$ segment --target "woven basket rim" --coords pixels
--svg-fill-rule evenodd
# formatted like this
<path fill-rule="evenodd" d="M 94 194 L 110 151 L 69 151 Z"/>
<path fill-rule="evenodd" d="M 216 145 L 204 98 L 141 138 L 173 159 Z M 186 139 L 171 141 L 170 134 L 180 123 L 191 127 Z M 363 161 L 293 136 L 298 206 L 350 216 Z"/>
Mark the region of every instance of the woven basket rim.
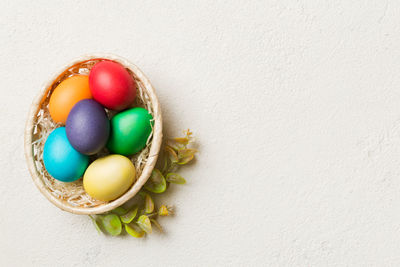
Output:
<path fill-rule="evenodd" d="M 34 182 L 39 190 L 49 201 L 62 210 L 77 214 L 99 214 L 107 212 L 123 204 L 136 195 L 149 178 L 157 160 L 162 141 L 162 117 L 160 104 L 154 89 L 150 82 L 143 72 L 135 65 L 131 63 L 125 58 L 109 53 L 95 53 L 81 56 L 73 60 L 58 70 L 41 88 L 40 92 L 34 99 L 31 106 L 25 128 L 24 140 L 25 156 L 29 171 Z M 50 86 L 69 68 L 79 63 L 94 59 L 106 59 L 118 62 L 133 72 L 137 78 L 141 80 L 148 94 L 152 104 L 154 121 L 152 142 L 148 158 L 144 168 L 141 174 L 130 189 L 120 197 L 108 203 L 95 207 L 76 207 L 66 204 L 64 200 L 58 198 L 48 190 L 36 169 L 34 162 L 32 140 L 34 121 L 42 100 Z"/>

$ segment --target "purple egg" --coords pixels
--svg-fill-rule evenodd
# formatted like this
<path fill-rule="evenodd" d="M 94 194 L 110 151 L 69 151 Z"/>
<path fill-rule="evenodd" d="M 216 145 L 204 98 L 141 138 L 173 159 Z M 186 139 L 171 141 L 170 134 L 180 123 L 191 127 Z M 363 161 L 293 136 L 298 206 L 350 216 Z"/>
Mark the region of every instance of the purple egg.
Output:
<path fill-rule="evenodd" d="M 100 151 L 106 144 L 109 136 L 110 128 L 110 124 L 106 113 L 103 107 L 97 102 L 91 99 L 84 99 L 75 104 L 68 116 L 66 123 L 66 132 L 68 140 L 75 149 L 83 154 L 92 155 Z"/>

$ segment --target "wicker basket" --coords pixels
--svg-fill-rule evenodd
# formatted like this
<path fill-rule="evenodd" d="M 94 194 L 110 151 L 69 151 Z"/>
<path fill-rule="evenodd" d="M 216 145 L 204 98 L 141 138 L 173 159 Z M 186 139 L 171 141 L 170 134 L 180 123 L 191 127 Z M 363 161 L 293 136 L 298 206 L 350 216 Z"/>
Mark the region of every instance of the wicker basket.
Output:
<path fill-rule="evenodd" d="M 134 196 L 146 182 L 150 176 L 152 171 L 155 166 L 162 141 L 162 119 L 160 106 L 157 97 L 153 88 L 149 81 L 139 68 L 122 58 L 114 55 L 106 54 L 91 54 L 79 58 L 73 61 L 63 68 L 44 85 L 36 99 L 33 102 L 29 114 L 25 130 L 25 154 L 29 170 L 34 182 L 40 191 L 48 200 L 61 209 L 76 214 L 100 214 L 111 210 L 123 204 Z M 87 74 L 92 66 L 97 62 L 105 59 L 115 61 L 123 65 L 131 74 L 137 84 L 137 96 L 133 106 L 141 106 L 145 108 L 153 115 L 154 121 L 153 131 L 148 140 L 145 148 L 139 153 L 131 157 L 137 172 L 137 178 L 135 182 L 125 194 L 118 198 L 109 202 L 105 202 L 94 200 L 83 190 L 82 179 L 71 183 L 66 183 L 60 182 L 51 177 L 45 169 L 42 157 L 43 147 L 48 134 L 55 128 L 61 126 L 52 122 L 48 109 L 48 102 L 53 91 L 59 83 L 68 77 L 75 74 Z M 107 153 L 106 149 L 95 157 L 99 157 Z M 107 112 L 112 116 L 112 111 Z"/>

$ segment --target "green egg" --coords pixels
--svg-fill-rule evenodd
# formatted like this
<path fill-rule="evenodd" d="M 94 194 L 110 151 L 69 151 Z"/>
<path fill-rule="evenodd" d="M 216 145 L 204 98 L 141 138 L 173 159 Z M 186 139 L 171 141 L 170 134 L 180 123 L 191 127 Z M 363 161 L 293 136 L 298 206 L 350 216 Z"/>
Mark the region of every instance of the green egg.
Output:
<path fill-rule="evenodd" d="M 145 109 L 140 107 L 136 107 L 116 114 L 111 120 L 111 128 L 109 140 L 107 146 L 112 153 L 128 156 L 137 153 L 145 147 L 148 138 L 152 130 L 152 125 L 154 124 L 152 115 Z"/>

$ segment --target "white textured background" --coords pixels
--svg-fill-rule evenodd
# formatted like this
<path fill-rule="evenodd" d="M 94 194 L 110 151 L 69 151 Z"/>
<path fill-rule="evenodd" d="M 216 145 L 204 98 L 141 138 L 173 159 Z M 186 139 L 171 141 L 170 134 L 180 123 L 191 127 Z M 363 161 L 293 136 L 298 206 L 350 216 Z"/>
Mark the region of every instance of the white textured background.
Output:
<path fill-rule="evenodd" d="M 400 3 L 396 1 L 215 1 L 60 1 L 2 1 L 0 5 L 0 111 L 1 115 L 0 196 L 0 266 L 300 266 L 400 266 Z M 198 138 L 201 152 L 196 163 L 182 171 L 189 183 L 183 187 L 175 186 L 164 199 L 177 207 L 177 216 L 161 220 L 168 234 L 155 234 L 143 240 L 105 237 L 97 233 L 88 217 L 69 214 L 54 207 L 39 193 L 30 178 L 23 154 L 23 130 L 29 106 L 40 87 L 58 68 L 76 57 L 89 52 L 111 52 L 127 58 L 139 66 L 148 76 L 157 90 L 165 117 L 166 135 L 179 134 L 181 130 L 190 127 Z"/>

